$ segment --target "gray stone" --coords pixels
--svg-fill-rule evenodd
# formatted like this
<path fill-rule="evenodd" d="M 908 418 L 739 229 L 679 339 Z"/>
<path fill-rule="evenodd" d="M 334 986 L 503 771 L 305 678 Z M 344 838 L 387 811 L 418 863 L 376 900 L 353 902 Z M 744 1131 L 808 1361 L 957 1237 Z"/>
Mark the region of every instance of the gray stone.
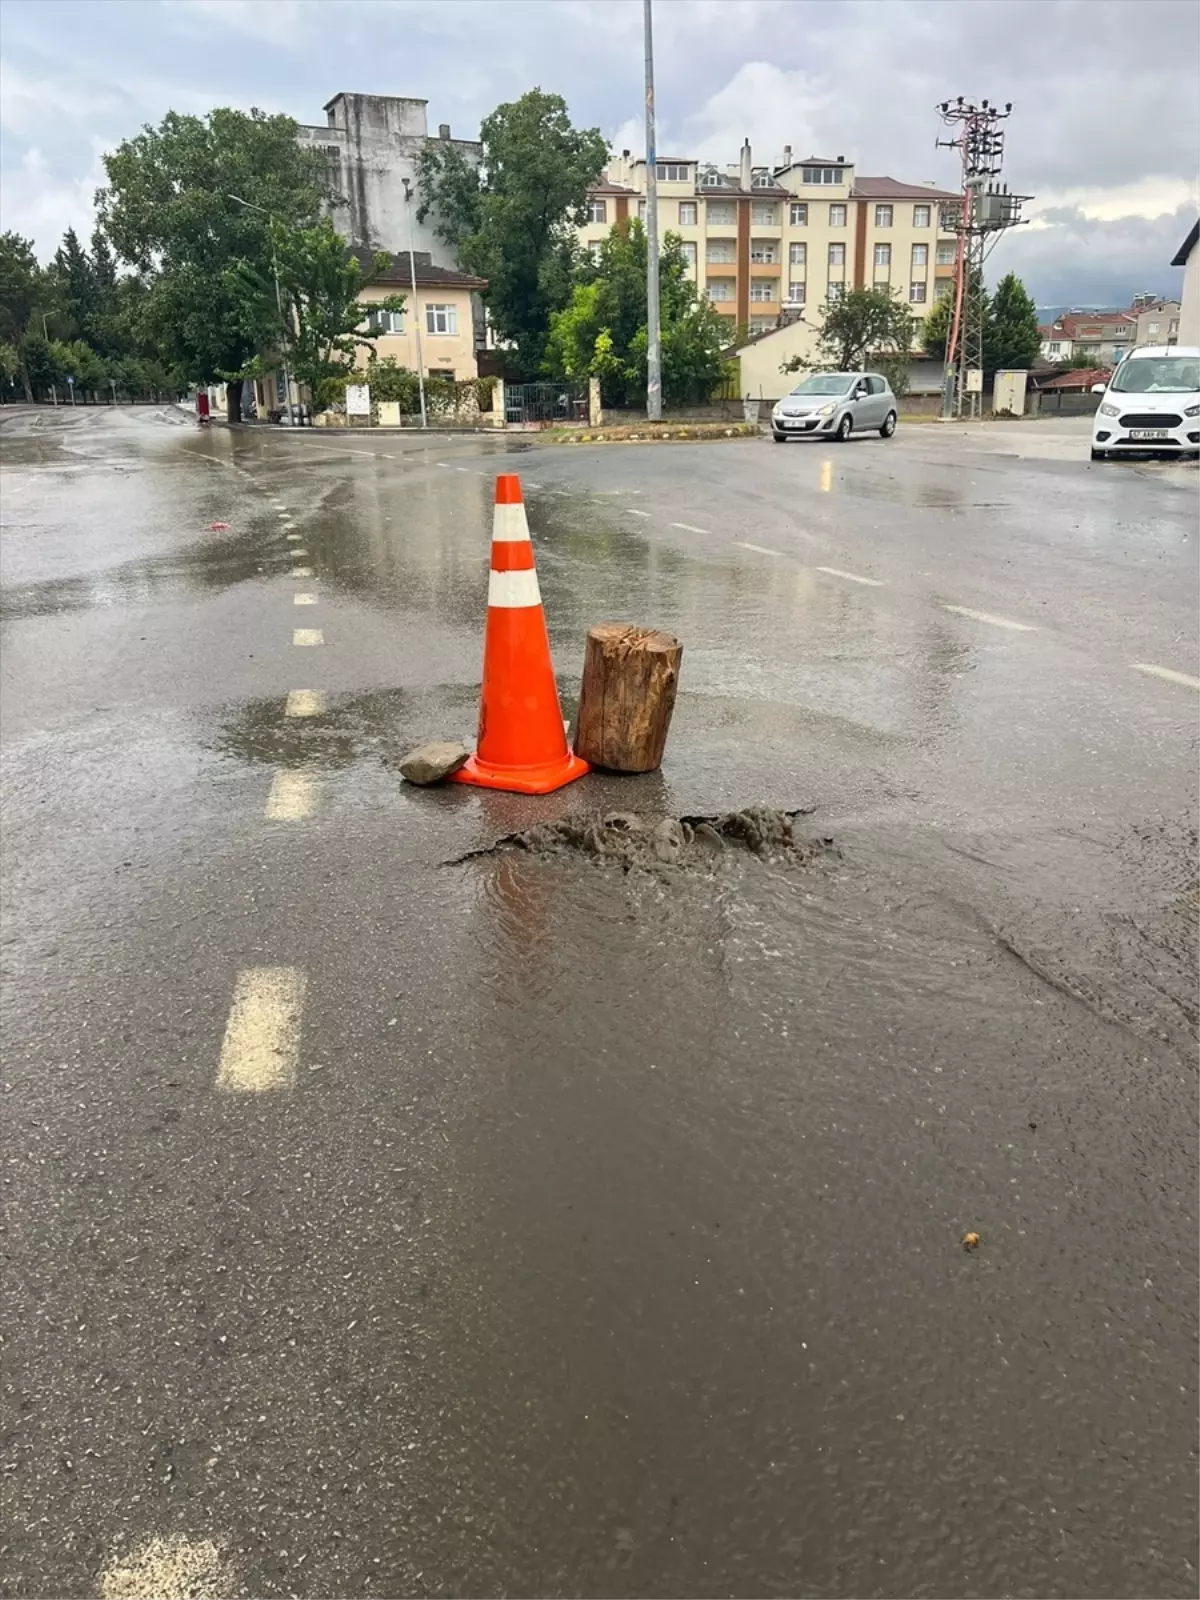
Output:
<path fill-rule="evenodd" d="M 471 752 L 459 742 L 440 742 L 434 741 L 418 747 L 405 756 L 400 763 L 400 772 L 407 781 L 419 785 L 432 785 L 442 781 L 463 766 Z"/>

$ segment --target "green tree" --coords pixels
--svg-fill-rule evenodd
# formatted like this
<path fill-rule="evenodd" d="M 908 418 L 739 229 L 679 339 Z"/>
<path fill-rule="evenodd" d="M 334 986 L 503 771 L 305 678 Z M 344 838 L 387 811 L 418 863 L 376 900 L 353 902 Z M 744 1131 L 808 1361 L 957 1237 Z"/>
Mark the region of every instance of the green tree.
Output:
<path fill-rule="evenodd" d="M 584 221 L 588 186 L 598 178 L 606 158 L 606 143 L 598 129 L 575 129 L 562 97 L 533 89 L 514 102 L 499 105 L 481 124 L 482 162 L 476 170 L 455 144 L 429 140 L 418 160 L 419 220 L 432 215 L 436 235 L 454 250 L 465 269 L 489 280 L 485 296 L 492 325 L 500 339 L 515 346 L 507 362 L 515 376 L 533 376 L 540 370 L 552 313 L 564 308 L 571 296 L 578 248 L 573 228 Z"/>
<path fill-rule="evenodd" d="M 926 356 L 933 360 L 944 362 L 948 342 L 950 337 L 954 310 L 954 297 L 952 292 L 937 300 L 921 323 L 917 336 Z"/>
<path fill-rule="evenodd" d="M 358 255 L 348 252 L 344 241 L 327 218 L 309 228 L 288 228 L 276 224 L 272 230 L 274 261 L 265 271 L 257 264 L 243 263 L 233 270 L 240 278 L 251 331 L 269 324 L 274 310 L 275 338 L 270 353 L 262 353 L 253 370 L 260 372 L 279 358 L 281 329 L 275 295 L 274 267 L 277 263 L 287 338 L 287 357 L 296 381 L 307 385 L 317 407 L 328 403 L 343 388 L 361 346 L 373 350 L 378 333 L 365 323 L 369 309 L 359 304 L 359 293 L 389 266 L 392 258 L 385 252 L 374 252 L 364 269 Z M 373 305 L 370 310 L 400 311 L 405 297 L 396 293 Z"/>
<path fill-rule="evenodd" d="M 887 286 L 854 289 L 826 305 L 818 343 L 818 363 L 833 371 L 857 371 L 868 365 L 886 374 L 896 394 L 904 393 L 908 386 L 907 369 L 916 322 L 906 304 L 895 297 Z M 798 355 L 782 365 L 781 372 L 794 372 L 814 364 L 810 358 Z"/>
<path fill-rule="evenodd" d="M 16 382 L 20 375 L 20 363 L 15 346 L 10 343 L 0 343 L 0 391 L 6 401 L 11 399 Z"/>
<path fill-rule="evenodd" d="M 9 230 L 0 235 L 0 339 L 12 346 L 16 354 L 24 395 L 28 402 L 34 398 L 28 358 L 31 319 L 47 298 L 47 287 L 38 266 L 32 243 Z"/>
<path fill-rule="evenodd" d="M 229 421 L 240 419 L 242 375 L 259 351 L 270 346 L 279 322 L 269 301 L 258 299 L 259 318 L 247 317 L 245 285 L 235 268 L 248 261 L 269 272 L 271 217 L 290 227 L 311 227 L 318 219 L 325 169 L 318 156 L 297 146 L 295 122 L 289 117 L 221 108 L 201 117 L 169 113 L 157 128 L 148 126 L 104 159 L 109 183 L 97 193 L 98 212 L 106 234 L 118 256 L 144 275 L 146 293 L 139 307 L 139 331 L 186 380 L 199 383 L 226 378 Z"/>
<path fill-rule="evenodd" d="M 598 265 L 584 269 L 566 308 L 553 314 L 543 365 L 547 373 L 577 379 L 599 377 L 604 403 L 620 407 L 644 404 L 647 382 L 646 232 L 636 219 L 624 229 L 614 227 L 602 244 Z M 728 339 L 728 324 L 710 305 L 697 297 L 678 236 L 667 233 L 660 254 L 660 308 L 663 399 L 669 405 L 706 400 L 726 377 L 722 350 Z"/>
<path fill-rule="evenodd" d="M 1041 341 L 1035 305 L 1021 280 L 1012 273 L 1007 273 L 1000 281 L 991 297 L 985 331 L 985 367 L 991 371 L 1030 368 L 1039 353 Z"/>
<path fill-rule="evenodd" d="M 62 244 L 56 253 L 51 271 L 59 293 L 66 337 L 70 339 L 88 339 L 96 321 L 96 295 L 91 262 L 86 252 L 81 246 L 74 229 L 70 227 L 64 235 Z"/>

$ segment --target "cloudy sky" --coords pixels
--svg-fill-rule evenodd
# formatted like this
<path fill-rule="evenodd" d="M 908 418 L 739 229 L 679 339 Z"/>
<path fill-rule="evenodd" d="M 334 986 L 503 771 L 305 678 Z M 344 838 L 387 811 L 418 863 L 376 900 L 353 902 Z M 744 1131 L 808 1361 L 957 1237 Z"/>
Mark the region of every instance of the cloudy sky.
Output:
<path fill-rule="evenodd" d="M 1005 175 L 1013 189 L 1036 195 L 1031 224 L 1000 242 L 992 270 L 1018 270 L 1040 304 L 1118 304 L 1137 291 L 1174 292 L 1180 274 L 1167 265 L 1195 217 L 1200 120 L 1197 91 L 1200 8 L 1179 0 L 655 0 L 659 151 L 727 162 L 748 135 L 757 161 L 777 160 L 785 143 L 801 154 L 847 155 L 863 173 L 954 184 L 953 153 L 935 149 L 937 100 L 958 95 L 1013 102 Z M 0 24 L 0 220 L 50 252 L 68 224 L 88 230 L 103 152 L 170 109 L 200 112 L 221 104 L 288 112 L 301 122 L 322 122 L 322 104 L 340 90 L 426 97 L 430 127 L 449 121 L 456 136 L 472 137 L 487 110 L 535 85 L 564 94 L 576 123 L 598 125 L 616 148 L 643 149 L 641 0 L 4 0 Z"/>

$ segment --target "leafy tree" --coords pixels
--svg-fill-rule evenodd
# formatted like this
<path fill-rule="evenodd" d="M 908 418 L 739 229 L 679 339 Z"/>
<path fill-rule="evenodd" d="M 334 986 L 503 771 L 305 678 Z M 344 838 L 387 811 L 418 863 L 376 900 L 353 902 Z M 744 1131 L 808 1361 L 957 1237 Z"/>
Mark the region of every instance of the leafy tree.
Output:
<path fill-rule="evenodd" d="M 0 343 L 0 379 L 5 399 L 11 398 L 11 392 L 20 373 L 20 363 L 15 346 L 10 343 Z"/>
<path fill-rule="evenodd" d="M 13 346 L 26 401 L 34 400 L 28 357 L 30 319 L 47 297 L 47 288 L 40 272 L 31 242 L 10 231 L 0 234 L 0 338 Z"/>
<path fill-rule="evenodd" d="M 327 218 L 308 228 L 271 227 L 273 260 L 265 270 L 258 264 L 244 263 L 231 270 L 239 281 L 250 332 L 270 324 L 274 312 L 275 333 L 271 355 L 262 354 L 253 369 L 259 373 L 279 357 L 281 338 L 274 272 L 277 264 L 286 330 L 287 355 L 295 380 L 308 386 L 317 405 L 327 404 L 343 387 L 361 345 L 373 349 L 377 334 L 364 325 L 365 309 L 359 302 L 359 293 L 391 264 L 388 252 L 374 252 L 365 271 L 357 255 L 347 253 L 346 244 Z M 394 294 L 377 303 L 378 309 L 399 311 L 404 305 L 404 295 Z"/>
<path fill-rule="evenodd" d="M 944 362 L 954 320 L 955 298 L 952 285 L 949 293 L 942 299 L 936 302 L 920 326 L 918 336 L 927 358 Z M 965 298 L 979 287 L 978 272 L 972 272 L 972 279 L 965 291 Z M 984 296 L 985 314 L 985 339 L 990 302 L 985 292 Z"/>
<path fill-rule="evenodd" d="M 548 373 L 572 378 L 599 377 L 605 403 L 622 407 L 644 404 L 647 384 L 647 310 L 646 277 L 647 239 L 642 223 L 633 219 L 624 230 L 614 227 L 602 244 L 598 265 L 585 269 L 565 309 L 553 314 L 543 367 Z M 660 343 L 663 395 L 668 406 L 706 399 L 726 377 L 722 348 L 727 343 L 728 324 L 710 305 L 697 297 L 678 236 L 667 233 L 660 254 Z"/>
<path fill-rule="evenodd" d="M 1035 306 L 1022 281 L 1011 272 L 1001 279 L 991 298 L 985 330 L 985 365 L 988 370 L 1028 369 L 1039 353 L 1041 343 Z"/>
<path fill-rule="evenodd" d="M 858 371 L 870 362 L 877 368 L 886 360 L 898 373 L 907 362 L 912 347 L 914 319 L 906 304 L 896 298 L 887 286 L 852 289 L 826 306 L 819 341 L 821 363 L 833 371 Z M 783 365 L 783 371 L 795 371 L 812 364 L 806 357 L 796 357 Z"/>
<path fill-rule="evenodd" d="M 145 276 L 145 299 L 139 307 L 139 330 L 188 381 L 228 380 L 227 403 L 230 422 L 240 419 L 242 375 L 259 350 L 270 346 L 279 322 L 272 303 L 260 299 L 258 320 L 247 317 L 244 285 L 234 269 L 246 261 L 269 270 L 271 217 L 290 227 L 311 227 L 318 219 L 324 170 L 317 154 L 298 147 L 292 118 L 222 108 L 200 117 L 169 113 L 157 128 L 148 126 L 104 159 L 109 184 L 97 193 L 98 212 L 106 234 L 118 255 Z"/>
<path fill-rule="evenodd" d="M 96 319 L 96 296 L 91 263 L 73 228 L 69 228 L 54 259 L 53 270 L 60 296 L 67 337 L 73 339 L 86 339 L 91 335 Z"/>
<path fill-rule="evenodd" d="M 488 279 L 486 298 L 491 322 L 499 338 L 515 347 L 509 362 L 515 376 L 535 375 L 541 366 L 551 314 L 563 308 L 571 297 L 577 249 L 574 227 L 585 220 L 587 189 L 599 176 L 606 158 L 606 143 L 598 129 L 574 129 L 564 99 L 534 88 L 518 100 L 498 106 L 481 124 L 482 164 L 476 170 L 455 144 L 428 141 L 418 161 L 419 219 L 432 215 L 436 234 L 455 251 L 464 269 Z"/>

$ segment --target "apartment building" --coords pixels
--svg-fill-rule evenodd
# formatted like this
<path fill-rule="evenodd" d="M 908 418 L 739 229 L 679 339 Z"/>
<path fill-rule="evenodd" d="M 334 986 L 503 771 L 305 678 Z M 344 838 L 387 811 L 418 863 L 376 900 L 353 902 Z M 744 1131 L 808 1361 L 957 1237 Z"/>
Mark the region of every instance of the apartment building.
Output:
<path fill-rule="evenodd" d="M 953 281 L 956 239 L 942 223 L 941 207 L 959 198 L 949 191 L 886 177 L 862 177 L 844 157 L 809 157 L 795 162 L 787 146 L 778 165 L 756 166 L 747 140 L 737 166 L 719 167 L 684 157 L 660 158 L 656 164 L 659 232 L 679 234 L 698 290 L 734 325 L 758 334 L 795 319 L 819 325 L 818 308 L 850 288 L 886 284 L 906 301 L 920 319 Z M 646 162 L 624 150 L 589 193 L 588 221 L 579 231 L 584 248 L 595 254 L 611 227 L 646 212 Z"/>
<path fill-rule="evenodd" d="M 1136 319 L 1135 345 L 1169 345 L 1179 342 L 1180 302 L 1137 296 L 1128 314 Z"/>
<path fill-rule="evenodd" d="M 1138 342 L 1139 315 L 1126 311 L 1065 313 L 1049 325 L 1040 326 L 1041 353 L 1048 361 L 1061 362 L 1076 356 L 1087 356 L 1097 368 L 1115 366 Z"/>

